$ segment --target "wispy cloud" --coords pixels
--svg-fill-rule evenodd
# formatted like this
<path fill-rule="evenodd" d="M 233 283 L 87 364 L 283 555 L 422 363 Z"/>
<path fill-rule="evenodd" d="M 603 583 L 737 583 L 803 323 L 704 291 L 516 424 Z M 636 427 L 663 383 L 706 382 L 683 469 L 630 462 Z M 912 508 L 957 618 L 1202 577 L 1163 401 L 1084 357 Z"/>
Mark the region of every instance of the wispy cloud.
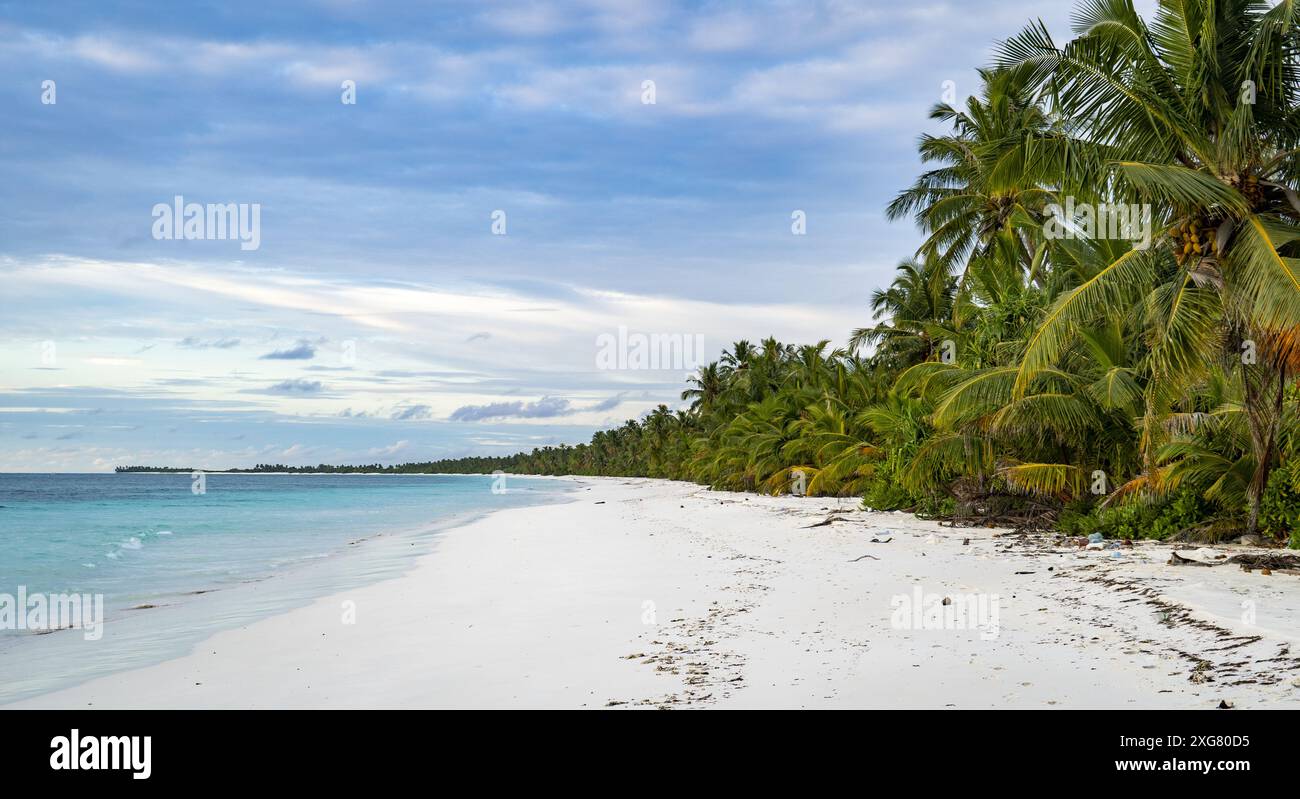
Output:
<path fill-rule="evenodd" d="M 310 394 L 318 394 L 324 390 L 323 384 L 319 381 L 312 381 L 300 378 L 281 381 L 270 386 L 267 391 L 274 394 L 291 394 L 295 395 Z"/>
<path fill-rule="evenodd" d="M 545 397 L 533 402 L 515 401 L 491 403 L 484 405 L 463 406 L 455 409 L 450 416 L 451 421 L 474 421 L 516 419 L 542 419 L 573 415 L 583 413 L 597 413 L 610 411 L 625 403 L 626 391 L 587 406 L 575 406 L 569 400 L 555 397 Z"/>
<path fill-rule="evenodd" d="M 240 344 L 240 339 L 236 338 L 220 338 L 209 340 L 205 340 L 192 336 L 188 336 L 178 342 L 177 346 L 184 348 L 199 349 L 206 349 L 210 348 L 223 349 L 228 349 L 236 347 Z"/>
<path fill-rule="evenodd" d="M 300 341 L 295 345 L 286 349 L 276 350 L 260 356 L 260 360 L 310 360 L 316 356 L 316 349 L 311 343 L 304 341 Z"/>
<path fill-rule="evenodd" d="M 612 410 L 622 404 L 626 396 L 626 392 L 622 392 L 609 398 L 596 403 L 586 409 L 594 412 L 604 412 Z"/>
<path fill-rule="evenodd" d="M 433 415 L 432 407 L 422 404 L 417 404 L 395 409 L 391 415 L 391 419 L 401 421 L 427 419 Z"/>
<path fill-rule="evenodd" d="M 391 458 L 409 449 L 411 443 L 405 439 L 384 447 L 373 448 L 367 451 L 370 456 L 385 459 Z"/>
<path fill-rule="evenodd" d="M 449 418 L 454 421 L 479 421 L 491 419 L 507 419 L 511 418 L 526 419 L 552 418 L 573 413 L 570 403 L 563 398 L 545 397 L 534 402 L 519 401 L 491 403 L 486 405 L 464 406 L 453 411 Z"/>

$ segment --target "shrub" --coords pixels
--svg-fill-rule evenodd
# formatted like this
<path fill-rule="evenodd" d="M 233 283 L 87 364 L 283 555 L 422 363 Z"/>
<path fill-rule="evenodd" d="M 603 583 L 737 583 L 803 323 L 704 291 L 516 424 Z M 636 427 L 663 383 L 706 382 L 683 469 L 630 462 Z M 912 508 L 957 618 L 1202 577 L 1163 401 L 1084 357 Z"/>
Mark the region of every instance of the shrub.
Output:
<path fill-rule="evenodd" d="M 906 454 L 900 449 L 891 452 L 875 469 L 863 494 L 864 506 L 879 510 L 896 510 L 913 509 L 920 499 L 902 486 L 902 474 L 906 464 Z"/>
<path fill-rule="evenodd" d="M 953 497 L 934 495 L 930 495 L 922 498 L 916 505 L 915 512 L 919 517 L 929 519 L 950 519 L 956 514 L 957 506 L 956 501 Z"/>
<path fill-rule="evenodd" d="M 1063 511 L 1057 526 L 1067 534 L 1085 536 L 1097 531 L 1110 538 L 1162 540 L 1202 521 L 1210 513 L 1210 505 L 1196 492 L 1185 489 L 1155 503 L 1136 501 L 1111 507 L 1090 506 L 1085 502 L 1074 503 Z"/>
<path fill-rule="evenodd" d="M 904 489 L 896 482 L 885 478 L 877 477 L 872 479 L 864 493 L 864 506 L 879 510 L 911 509 L 914 505 L 915 501 L 911 494 Z"/>
<path fill-rule="evenodd" d="M 1062 533 L 1073 536 L 1086 536 L 1097 530 L 1097 521 L 1094 503 L 1086 499 L 1080 499 L 1070 503 L 1063 508 L 1058 518 L 1057 528 Z"/>
<path fill-rule="evenodd" d="M 1285 538 L 1289 536 L 1291 548 L 1300 548 L 1300 493 L 1295 489 L 1298 473 L 1293 461 L 1274 470 L 1271 474 L 1261 501 L 1260 509 L 1259 528 L 1261 533 L 1276 538 Z"/>

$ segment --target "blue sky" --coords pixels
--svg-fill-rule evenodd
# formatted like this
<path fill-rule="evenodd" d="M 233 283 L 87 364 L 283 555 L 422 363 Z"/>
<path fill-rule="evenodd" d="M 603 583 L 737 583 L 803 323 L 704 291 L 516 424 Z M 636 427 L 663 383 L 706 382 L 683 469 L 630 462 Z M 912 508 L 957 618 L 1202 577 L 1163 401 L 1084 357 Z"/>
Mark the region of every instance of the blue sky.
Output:
<path fill-rule="evenodd" d="M 222 468 L 257 463 L 388 462 L 508 452 L 581 439 L 663 403 L 675 407 L 686 368 L 598 369 L 596 341 L 619 330 L 699 339 L 710 360 L 737 338 L 842 342 L 869 319 L 867 299 L 920 240 L 911 224 L 885 222 L 883 207 L 919 170 L 913 146 L 947 80 L 968 95 L 993 43 L 1039 15 L 1063 38 L 1070 9 L 1066 2 L 796 2 L 686 3 L 610 0 L 523 3 L 253 2 L 234 0 L 163 13 L 147 2 L 0 3 L 0 339 L 0 471 L 96 471 L 131 463 Z M 157 240 L 153 208 L 179 195 L 187 202 L 258 205 L 260 242 L 254 251 L 233 240 Z M 342 102 L 344 80 L 355 83 L 355 105 Z M 791 232 L 796 211 L 806 218 L 806 235 Z M 505 236 L 492 231 L 497 211 L 504 212 Z"/>

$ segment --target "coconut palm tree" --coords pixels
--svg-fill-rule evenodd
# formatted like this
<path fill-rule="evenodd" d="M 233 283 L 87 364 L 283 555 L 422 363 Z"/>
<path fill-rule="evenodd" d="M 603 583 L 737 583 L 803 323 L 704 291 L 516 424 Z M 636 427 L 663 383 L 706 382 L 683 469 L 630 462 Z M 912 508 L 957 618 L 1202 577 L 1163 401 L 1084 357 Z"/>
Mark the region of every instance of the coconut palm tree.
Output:
<path fill-rule="evenodd" d="M 826 341 L 805 345 L 740 340 L 689 379 L 677 413 L 664 406 L 592 438 L 590 445 L 549 447 L 499 460 L 511 470 L 671 477 L 729 490 L 790 492 L 801 472 L 810 494 L 860 495 L 870 507 L 953 513 L 956 501 L 976 497 L 987 507 L 1046 507 L 1078 513 L 1106 513 L 1117 503 L 1146 502 L 1184 527 L 1192 506 L 1200 534 L 1258 529 L 1262 504 L 1273 521 L 1300 516 L 1300 469 L 1276 467 L 1300 449 L 1300 102 L 1300 1 L 1270 6 L 1256 0 L 1159 0 L 1150 24 L 1135 13 L 1131 0 L 1080 0 L 1071 41 L 1058 47 L 1038 22 L 1002 44 L 977 98 L 935 108 L 932 117 L 951 126 L 950 133 L 921 138 L 921 156 L 929 169 L 889 206 L 890 217 L 915 216 L 926 237 L 914 260 L 902 262 L 891 284 L 871 294 L 872 319 L 839 351 Z M 1148 236 L 1134 236 L 1130 225 L 1096 226 L 1099 207 L 1149 207 Z M 1098 471 L 1109 491 L 1102 502 L 1091 498 Z M 448 469 L 480 469 L 494 461 L 477 457 Z"/>
<path fill-rule="evenodd" d="M 722 396 L 726 388 L 726 382 L 722 368 L 718 362 L 714 361 L 705 366 L 699 367 L 697 374 L 688 378 L 689 387 L 681 392 L 680 399 L 684 401 L 691 400 L 690 410 L 704 414 L 709 413 Z"/>
<path fill-rule="evenodd" d="M 1261 339 L 1286 335 L 1300 323 L 1300 270 L 1295 259 L 1300 229 L 1300 201 L 1296 194 L 1300 131 L 1300 76 L 1293 55 L 1300 43 L 1300 6 L 1288 1 L 1271 8 L 1253 0 L 1160 0 L 1151 26 L 1136 13 L 1130 0 L 1086 0 L 1074 16 L 1076 38 L 1059 48 L 1039 22 L 1002 45 L 998 66 L 1027 74 L 1051 93 L 1057 110 L 1076 122 L 1075 138 L 1107 155 L 1105 163 L 1116 201 L 1150 203 L 1166 229 L 1148 249 L 1129 248 L 1055 303 L 1027 345 L 1014 392 L 1023 397 L 1037 374 L 1050 366 L 1087 326 L 1116 309 L 1143 302 L 1161 305 L 1167 334 L 1154 343 L 1148 417 L 1169 412 L 1170 399 L 1205 377 L 1226 350 L 1234 354 L 1257 348 Z M 1264 484 L 1277 459 L 1278 415 L 1269 411 L 1284 391 L 1285 375 L 1266 362 L 1246 359 L 1235 367 L 1247 374 L 1244 404 L 1255 465 L 1248 491 L 1248 532 L 1255 532 Z"/>
<path fill-rule="evenodd" d="M 918 147 L 922 162 L 939 166 L 922 174 L 911 187 L 899 194 L 886 209 L 889 219 L 913 217 L 928 236 L 917 251 L 918 257 L 937 258 L 950 270 L 964 271 L 971 258 L 997 255 L 1031 272 L 1042 243 L 1041 226 L 1045 208 L 1054 202 L 1061 175 L 1068 173 L 1083 181 L 1096 170 L 1096 149 L 1077 149 L 1065 126 L 1053 120 L 1039 99 L 1042 91 L 1030 69 L 981 70 L 982 92 L 968 99 L 963 110 L 946 103 L 937 104 L 930 113 L 931 119 L 952 125 L 952 133 L 943 136 L 923 135 Z"/>
<path fill-rule="evenodd" d="M 898 369 L 934 358 L 939 344 L 949 336 L 943 326 L 950 322 L 956 291 L 956 283 L 942 259 L 932 256 L 921 262 L 906 259 L 897 266 L 895 279 L 887 289 L 876 289 L 871 296 L 871 308 L 878 323 L 872 327 L 854 330 L 849 341 L 850 352 L 865 346 L 875 347 L 874 357 L 877 362 Z"/>

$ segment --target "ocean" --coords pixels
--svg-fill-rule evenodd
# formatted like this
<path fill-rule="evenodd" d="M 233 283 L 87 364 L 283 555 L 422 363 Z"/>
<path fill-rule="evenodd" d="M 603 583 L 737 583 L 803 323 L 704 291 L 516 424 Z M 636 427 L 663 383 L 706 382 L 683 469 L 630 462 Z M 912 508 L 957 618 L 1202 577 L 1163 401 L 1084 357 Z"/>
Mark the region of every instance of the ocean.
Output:
<path fill-rule="evenodd" d="M 399 575 L 415 557 L 435 549 L 438 532 L 494 510 L 559 501 L 573 488 L 567 481 L 505 477 L 503 486 L 487 476 L 379 475 L 206 474 L 200 483 L 186 473 L 0 474 L 0 704 L 67 686 L 114 671 L 146 665 L 181 655 L 210 634 L 305 604 L 318 597 Z M 3 612 L 6 599 L 13 610 L 22 596 L 102 597 L 102 635 L 80 629 L 33 629 Z"/>

